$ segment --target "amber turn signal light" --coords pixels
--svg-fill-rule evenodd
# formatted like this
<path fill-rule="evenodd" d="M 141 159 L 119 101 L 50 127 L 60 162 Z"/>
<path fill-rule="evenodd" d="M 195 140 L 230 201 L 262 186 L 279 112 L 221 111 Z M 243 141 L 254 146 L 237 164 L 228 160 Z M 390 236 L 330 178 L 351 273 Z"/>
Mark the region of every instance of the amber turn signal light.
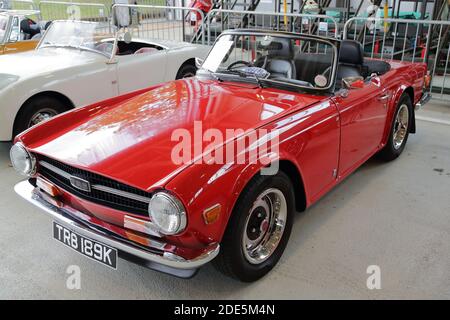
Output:
<path fill-rule="evenodd" d="M 45 180 L 40 177 L 38 177 L 36 181 L 36 185 L 42 190 L 48 194 L 53 197 L 56 197 L 61 194 L 60 193 L 59 189 L 55 186 L 49 182 Z"/>
<path fill-rule="evenodd" d="M 207 209 L 203 212 L 203 217 L 205 224 L 211 224 L 217 221 L 219 217 L 221 210 L 221 205 L 219 204 L 217 204 Z"/>

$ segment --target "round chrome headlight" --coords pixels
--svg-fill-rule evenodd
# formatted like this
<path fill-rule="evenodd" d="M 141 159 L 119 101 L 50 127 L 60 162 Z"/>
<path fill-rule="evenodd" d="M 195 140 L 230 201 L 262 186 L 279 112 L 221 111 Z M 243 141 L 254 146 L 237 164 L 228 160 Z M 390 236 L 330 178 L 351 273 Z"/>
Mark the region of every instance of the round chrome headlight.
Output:
<path fill-rule="evenodd" d="M 149 214 L 152 221 L 159 229 L 161 233 L 168 235 L 173 235 L 179 233 L 185 229 L 186 225 L 186 214 L 185 209 L 181 201 L 171 194 L 164 192 L 156 192 L 151 199 L 149 205 Z"/>
<path fill-rule="evenodd" d="M 35 173 L 36 167 L 36 161 L 34 156 L 29 153 L 23 145 L 20 142 L 13 145 L 10 151 L 10 156 L 11 162 L 15 170 L 20 174 L 26 176 L 31 176 Z"/>

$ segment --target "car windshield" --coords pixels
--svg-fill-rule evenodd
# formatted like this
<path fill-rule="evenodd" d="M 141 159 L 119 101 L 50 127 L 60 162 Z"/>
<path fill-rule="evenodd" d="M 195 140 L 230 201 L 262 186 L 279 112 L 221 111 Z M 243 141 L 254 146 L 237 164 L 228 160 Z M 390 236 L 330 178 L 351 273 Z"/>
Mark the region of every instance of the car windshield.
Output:
<path fill-rule="evenodd" d="M 5 37 L 8 25 L 8 21 L 9 19 L 7 15 L 1 14 L 0 15 L 0 43 L 3 43 L 3 41 Z"/>
<path fill-rule="evenodd" d="M 276 33 L 272 34 L 248 33 L 226 33 L 220 36 L 204 62 L 199 74 L 205 73 L 210 74 L 219 80 L 236 81 L 253 81 L 261 85 L 286 86 L 319 90 L 329 89 L 332 85 L 335 72 L 336 46 L 326 40 L 297 35 Z"/>
<path fill-rule="evenodd" d="M 40 44 L 38 49 L 49 47 L 61 47 L 72 48 L 100 53 L 108 57 L 112 55 L 114 44 L 114 36 L 104 24 L 98 23 L 75 21 L 54 21 L 45 34 Z"/>

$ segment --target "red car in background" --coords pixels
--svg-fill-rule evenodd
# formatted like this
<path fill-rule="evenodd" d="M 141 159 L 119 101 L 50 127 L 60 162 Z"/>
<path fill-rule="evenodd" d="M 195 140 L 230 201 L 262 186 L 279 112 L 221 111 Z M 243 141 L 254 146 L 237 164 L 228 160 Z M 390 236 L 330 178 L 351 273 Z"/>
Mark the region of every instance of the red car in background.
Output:
<path fill-rule="evenodd" d="M 304 211 L 375 154 L 386 160 L 393 160 L 403 152 L 409 133 L 416 133 L 414 110 L 427 102 L 430 97 L 425 91 L 430 81 L 425 64 L 364 59 L 361 45 L 357 42 L 273 31 L 235 30 L 222 33 L 195 77 L 171 82 L 65 113 L 30 129 L 17 137 L 11 151 L 11 159 L 16 170 L 29 178 L 14 187 L 18 194 L 53 217 L 53 237 L 82 254 L 115 269 L 118 256 L 160 271 L 183 277 L 192 277 L 199 267 L 211 261 L 226 274 L 246 282 L 257 280 L 269 272 L 279 260 L 288 242 L 295 211 Z"/>

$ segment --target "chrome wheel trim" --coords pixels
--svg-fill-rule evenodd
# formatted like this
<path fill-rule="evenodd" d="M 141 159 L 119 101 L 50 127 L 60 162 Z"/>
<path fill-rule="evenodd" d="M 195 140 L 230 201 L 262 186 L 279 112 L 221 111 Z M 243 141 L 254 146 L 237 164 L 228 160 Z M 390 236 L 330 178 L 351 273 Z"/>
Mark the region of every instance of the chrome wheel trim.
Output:
<path fill-rule="evenodd" d="M 393 145 L 394 149 L 399 150 L 402 145 L 404 141 L 408 131 L 409 127 L 409 109 L 407 105 L 406 104 L 402 104 L 397 112 L 394 124 L 393 141 Z"/>
<path fill-rule="evenodd" d="M 283 193 L 279 189 L 271 188 L 264 191 L 258 196 L 249 212 L 244 229 L 244 233 L 242 237 L 242 250 L 247 261 L 252 264 L 260 264 L 268 259 L 275 251 L 279 244 L 285 230 L 287 215 L 287 202 Z"/>
<path fill-rule="evenodd" d="M 57 115 L 58 113 L 55 109 L 49 108 L 45 108 L 41 109 L 32 116 L 28 124 L 28 128 L 29 128 L 40 123 L 49 119 Z"/>

